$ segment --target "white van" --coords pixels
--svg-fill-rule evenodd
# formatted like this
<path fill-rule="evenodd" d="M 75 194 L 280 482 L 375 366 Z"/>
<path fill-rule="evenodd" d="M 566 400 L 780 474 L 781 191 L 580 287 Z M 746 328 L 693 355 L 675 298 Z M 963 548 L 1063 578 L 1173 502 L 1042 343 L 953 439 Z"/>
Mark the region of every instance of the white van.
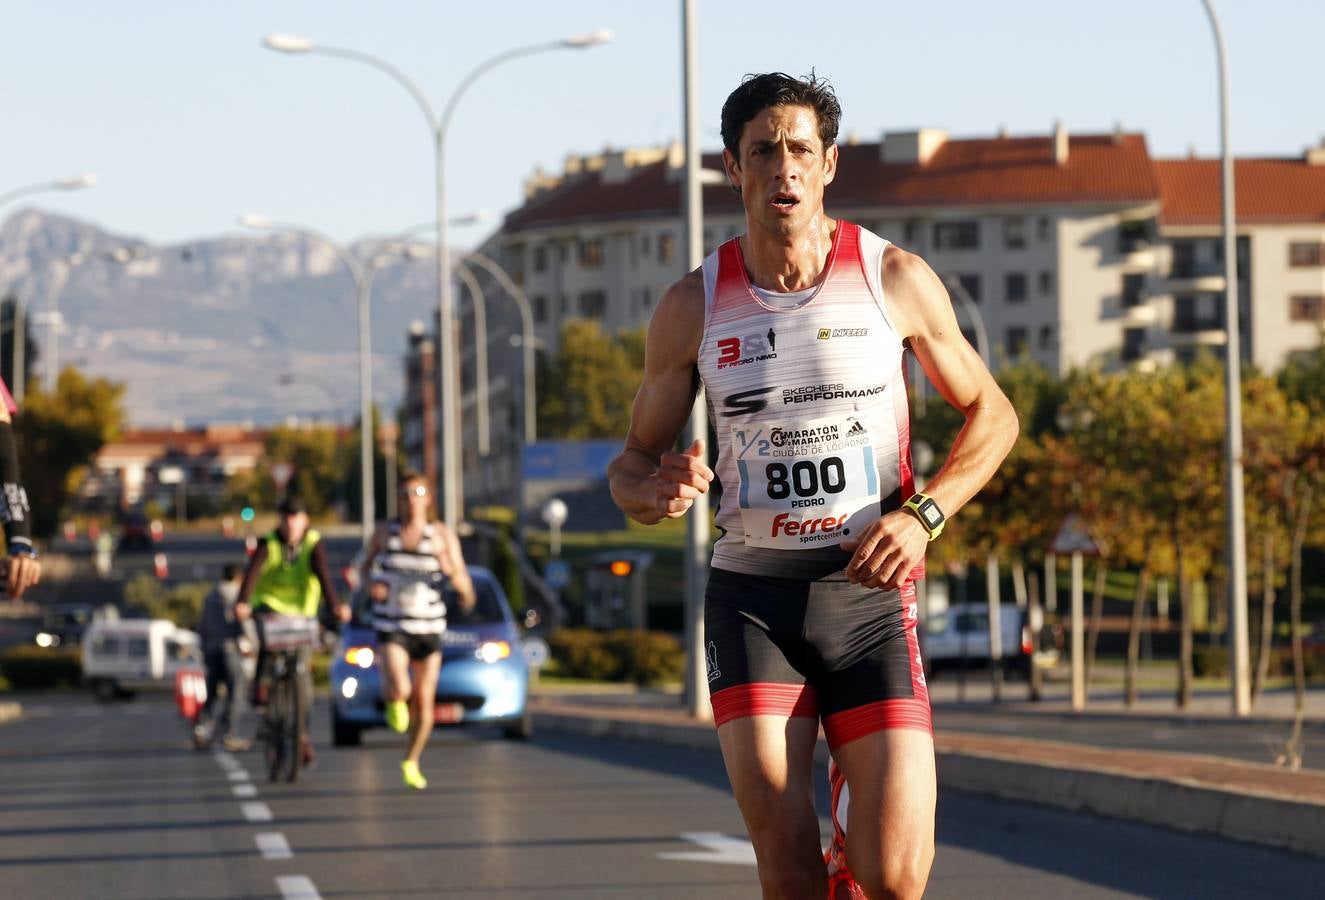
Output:
<path fill-rule="evenodd" d="M 138 690 L 155 688 L 173 690 L 176 671 L 183 669 L 197 669 L 203 664 L 197 633 L 176 627 L 169 619 L 123 619 L 116 621 L 96 621 L 85 631 L 82 641 L 83 680 L 99 700 L 106 701 L 119 697 L 130 697 Z"/>
<path fill-rule="evenodd" d="M 921 632 L 921 652 L 927 674 L 943 668 L 966 667 L 987 667 L 991 661 L 989 626 L 989 609 L 986 603 L 953 604 L 928 617 Z M 1014 604 L 1006 603 L 999 606 L 999 618 L 1001 638 L 1001 659 L 1006 671 L 1025 673 L 1029 671 L 1032 643 L 1026 613 Z"/>

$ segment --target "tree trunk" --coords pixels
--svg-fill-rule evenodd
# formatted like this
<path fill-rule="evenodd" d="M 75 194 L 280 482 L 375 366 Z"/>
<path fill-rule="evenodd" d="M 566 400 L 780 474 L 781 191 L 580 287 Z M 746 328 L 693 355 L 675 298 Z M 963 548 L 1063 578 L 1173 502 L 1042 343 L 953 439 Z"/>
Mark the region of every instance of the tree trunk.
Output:
<path fill-rule="evenodd" d="M 1085 652 L 1085 681 L 1088 694 L 1095 661 L 1098 638 L 1102 618 L 1104 593 L 1108 570 L 1107 564 L 1102 557 L 1096 561 L 1091 613 L 1087 636 L 1087 644 Z"/>
<path fill-rule="evenodd" d="M 1294 671 L 1295 709 L 1299 718 L 1303 713 L 1305 698 L 1305 679 L 1303 651 L 1301 637 L 1302 576 L 1302 551 L 1306 536 L 1312 498 L 1312 488 L 1309 483 L 1304 485 L 1296 514 L 1291 549 L 1290 594 L 1290 614 Z"/>
<path fill-rule="evenodd" d="M 1141 631 L 1148 599 L 1150 574 L 1148 554 L 1140 571 L 1134 603 L 1129 625 L 1129 634 L 1125 674 L 1124 697 L 1125 705 L 1130 708 L 1135 705 L 1137 698 L 1137 678 L 1139 659 Z"/>
<path fill-rule="evenodd" d="M 1178 683 L 1176 701 L 1179 708 L 1185 709 L 1190 704 L 1193 677 L 1192 660 L 1192 625 L 1190 588 L 1184 566 L 1182 544 L 1175 524 L 1173 531 L 1176 565 L 1175 577 L 1177 585 L 1180 613 L 1180 629 Z"/>
<path fill-rule="evenodd" d="M 1274 586 L 1273 534 L 1271 529 L 1267 529 L 1263 540 L 1263 563 L 1261 616 L 1259 648 L 1256 666 L 1253 673 L 1252 700 L 1253 707 L 1258 702 L 1268 676 L 1272 645 L 1275 593 Z"/>

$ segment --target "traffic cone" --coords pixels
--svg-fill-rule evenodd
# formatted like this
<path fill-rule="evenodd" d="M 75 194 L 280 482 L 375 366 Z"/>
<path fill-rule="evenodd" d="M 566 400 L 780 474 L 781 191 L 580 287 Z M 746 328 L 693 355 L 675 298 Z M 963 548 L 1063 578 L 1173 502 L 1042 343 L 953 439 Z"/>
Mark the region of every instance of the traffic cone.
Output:
<path fill-rule="evenodd" d="M 167 554 L 163 553 L 157 553 L 154 557 L 154 575 L 160 580 L 164 580 L 168 578 L 169 574 Z"/>

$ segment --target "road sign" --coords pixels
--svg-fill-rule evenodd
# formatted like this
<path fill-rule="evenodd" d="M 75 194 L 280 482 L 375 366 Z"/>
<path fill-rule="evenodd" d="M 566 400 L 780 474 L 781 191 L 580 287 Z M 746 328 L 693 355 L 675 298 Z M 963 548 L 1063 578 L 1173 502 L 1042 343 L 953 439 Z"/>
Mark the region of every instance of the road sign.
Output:
<path fill-rule="evenodd" d="M 277 490 L 280 491 L 284 490 L 294 471 L 293 463 L 279 462 L 271 465 L 270 471 Z"/>
<path fill-rule="evenodd" d="M 545 640 L 535 637 L 524 638 L 521 644 L 521 650 L 527 665 L 531 668 L 536 669 L 542 668 L 548 661 L 550 657 L 550 648 Z"/>
<path fill-rule="evenodd" d="M 1102 546 L 1094 540 L 1076 514 L 1070 514 L 1065 519 L 1053 540 L 1049 551 L 1057 554 L 1068 555 L 1079 553 L 1088 556 L 1099 556 L 1102 552 Z"/>
<path fill-rule="evenodd" d="M 548 586 L 555 590 L 564 590 L 569 584 L 571 568 L 568 562 L 560 559 L 548 560 L 544 568 L 543 577 Z"/>

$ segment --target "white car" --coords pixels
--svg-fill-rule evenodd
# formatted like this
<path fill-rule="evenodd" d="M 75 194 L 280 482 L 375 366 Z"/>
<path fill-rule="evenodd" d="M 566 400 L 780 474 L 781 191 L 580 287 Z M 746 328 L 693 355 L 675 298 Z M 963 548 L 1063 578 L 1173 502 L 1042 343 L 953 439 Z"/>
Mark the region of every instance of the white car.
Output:
<path fill-rule="evenodd" d="M 123 619 L 116 621 L 96 621 L 84 632 L 82 643 L 83 679 L 98 699 L 106 701 L 119 697 L 131 697 L 137 690 L 150 689 L 173 690 L 176 672 L 182 669 L 197 669 L 203 664 L 198 635 L 163 619 Z"/>
<path fill-rule="evenodd" d="M 983 603 L 953 604 L 943 611 L 930 614 L 921 633 L 921 654 L 928 674 L 943 668 L 984 667 L 991 663 L 988 604 Z M 1033 648 L 1031 632 L 1025 611 L 1010 602 L 999 606 L 1002 663 L 1006 670 L 1027 673 Z"/>

